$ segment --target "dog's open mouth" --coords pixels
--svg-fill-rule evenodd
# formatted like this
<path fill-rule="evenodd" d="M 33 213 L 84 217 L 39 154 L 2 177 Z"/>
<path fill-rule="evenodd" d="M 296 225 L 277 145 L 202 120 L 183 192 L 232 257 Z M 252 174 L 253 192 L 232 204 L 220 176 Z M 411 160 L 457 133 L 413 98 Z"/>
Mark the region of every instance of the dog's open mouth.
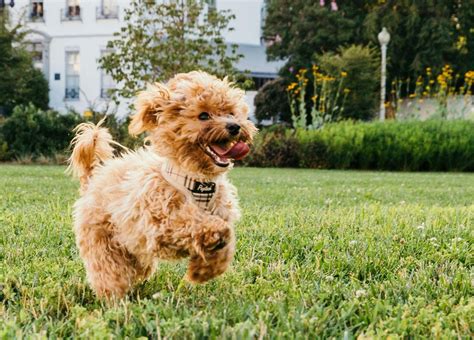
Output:
<path fill-rule="evenodd" d="M 242 141 L 231 141 L 233 142 L 226 141 L 228 142 L 213 143 L 205 147 L 205 151 L 213 160 L 215 164 L 221 167 L 225 167 L 229 166 L 232 160 L 239 160 L 245 157 L 248 153 L 250 149 L 248 145 Z"/>

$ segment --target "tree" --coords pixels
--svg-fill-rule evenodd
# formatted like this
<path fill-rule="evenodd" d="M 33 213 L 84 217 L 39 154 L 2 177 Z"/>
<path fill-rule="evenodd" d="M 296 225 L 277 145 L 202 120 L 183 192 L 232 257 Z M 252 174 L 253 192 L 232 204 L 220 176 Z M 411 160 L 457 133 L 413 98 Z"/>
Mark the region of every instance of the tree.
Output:
<path fill-rule="evenodd" d="M 35 68 L 32 61 L 31 55 L 24 47 L 24 39 L 28 31 L 19 23 L 11 25 L 9 19 L 8 12 L 5 8 L 0 14 L 0 114 L 10 115 L 16 105 L 26 105 L 30 103 L 41 109 L 48 109 L 48 97 L 49 91 L 48 84 L 41 71 Z"/>
<path fill-rule="evenodd" d="M 329 1 L 283 0 L 274 0 L 269 2 L 265 21 L 264 36 L 270 42 L 267 48 L 267 55 L 270 60 L 279 60 L 289 59 L 281 75 L 287 76 L 290 68 L 294 70 L 303 67 L 308 67 L 313 63 L 315 55 L 330 51 L 334 51 L 341 45 L 360 42 L 361 36 L 361 24 L 365 16 L 364 1 L 341 2 L 336 10 L 329 5 Z"/>
<path fill-rule="evenodd" d="M 449 64 L 456 70 L 463 73 L 473 68 L 474 52 L 474 0 L 445 0 L 441 1 L 427 0 L 389 0 L 376 5 L 366 18 L 364 23 L 366 39 L 377 44 L 377 33 L 385 26 L 391 35 L 388 51 L 388 73 L 392 78 L 413 79 L 424 72 L 428 66 L 438 72 L 445 64 Z"/>
<path fill-rule="evenodd" d="M 114 95 L 115 100 L 119 102 L 119 97 L 130 98 L 136 95 L 137 91 L 144 87 L 145 83 L 167 80 L 177 73 L 199 69 L 207 71 L 220 76 L 228 76 L 236 81 L 237 70 L 233 66 L 242 56 L 236 53 L 237 45 L 227 45 L 221 33 L 226 30 L 233 30 L 227 26 L 234 16 L 226 11 L 218 11 L 209 7 L 208 12 L 202 0 L 188 0 L 170 1 L 164 3 L 140 0 L 132 0 L 125 12 L 125 19 L 126 25 L 118 32 L 114 34 L 115 39 L 109 42 L 107 46 L 113 52 L 106 55 L 100 59 L 101 66 L 111 75 L 118 85 Z"/>

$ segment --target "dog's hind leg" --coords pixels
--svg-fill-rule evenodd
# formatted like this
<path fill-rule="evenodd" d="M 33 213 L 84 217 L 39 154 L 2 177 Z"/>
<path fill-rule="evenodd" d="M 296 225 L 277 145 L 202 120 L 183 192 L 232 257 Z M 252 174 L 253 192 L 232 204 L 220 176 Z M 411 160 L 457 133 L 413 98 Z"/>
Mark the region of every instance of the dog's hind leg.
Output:
<path fill-rule="evenodd" d="M 146 277 L 151 272 L 150 268 L 142 268 L 137 262 L 136 258 L 123 247 L 113 240 L 109 224 L 95 224 L 93 225 L 83 225 L 76 229 L 76 239 L 80 252 L 80 254 L 84 261 L 88 279 L 93 289 L 99 297 L 113 298 L 114 297 L 120 298 L 126 294 L 134 283 Z"/>

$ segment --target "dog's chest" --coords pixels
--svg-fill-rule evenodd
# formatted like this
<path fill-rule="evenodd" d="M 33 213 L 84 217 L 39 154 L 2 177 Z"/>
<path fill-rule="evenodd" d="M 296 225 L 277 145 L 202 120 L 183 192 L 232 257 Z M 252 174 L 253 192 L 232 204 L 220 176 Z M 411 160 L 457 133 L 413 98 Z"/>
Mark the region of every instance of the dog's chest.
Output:
<path fill-rule="evenodd" d="M 212 212 L 215 208 L 215 204 L 217 193 L 218 187 L 215 182 L 192 181 L 187 188 L 192 198 L 196 205 L 205 210 Z"/>
<path fill-rule="evenodd" d="M 221 179 L 216 179 L 215 181 L 211 181 L 195 178 L 183 172 L 176 168 L 173 168 L 169 163 L 165 163 L 162 168 L 162 175 L 167 182 L 180 192 L 189 200 L 190 200 L 200 208 L 208 212 L 213 213 L 218 208 L 220 208 L 219 191 L 223 190 L 221 183 Z"/>

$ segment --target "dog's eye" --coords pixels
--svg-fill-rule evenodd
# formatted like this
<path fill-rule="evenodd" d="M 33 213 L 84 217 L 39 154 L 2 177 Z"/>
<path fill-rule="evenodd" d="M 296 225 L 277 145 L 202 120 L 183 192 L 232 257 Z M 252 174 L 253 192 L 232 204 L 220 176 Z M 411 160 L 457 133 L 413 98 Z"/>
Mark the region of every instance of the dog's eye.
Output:
<path fill-rule="evenodd" d="M 234 116 L 234 113 L 232 112 L 229 113 L 230 116 Z"/>
<path fill-rule="evenodd" d="M 209 113 L 205 112 L 201 112 L 203 113 L 200 113 L 199 117 L 198 115 L 199 120 L 209 120 L 210 118 L 210 117 Z"/>

